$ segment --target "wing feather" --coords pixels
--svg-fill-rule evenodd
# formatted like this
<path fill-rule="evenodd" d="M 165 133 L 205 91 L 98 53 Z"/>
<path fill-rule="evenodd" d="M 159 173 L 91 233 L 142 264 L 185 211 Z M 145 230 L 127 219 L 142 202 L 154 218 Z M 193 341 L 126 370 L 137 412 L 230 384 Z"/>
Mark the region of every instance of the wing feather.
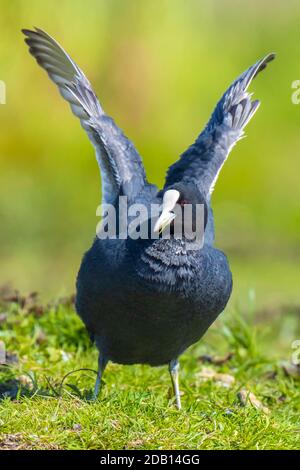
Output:
<path fill-rule="evenodd" d="M 244 134 L 244 129 L 257 110 L 260 104 L 258 100 L 251 101 L 252 94 L 248 93 L 248 88 L 251 82 L 257 75 L 261 71 L 265 68 L 268 63 L 274 59 L 275 54 L 269 54 L 263 59 L 259 61 L 244 72 L 228 89 L 218 103 L 207 125 L 204 130 L 199 136 L 193 145 L 188 148 L 182 155 L 179 160 L 172 165 L 168 170 L 165 184 L 165 188 L 177 182 L 184 180 L 192 180 L 197 184 L 199 188 L 208 198 L 212 192 L 220 171 L 232 148 L 238 140 L 242 138 Z"/>
<path fill-rule="evenodd" d="M 114 202 L 121 192 L 128 196 L 129 200 L 135 198 L 141 191 L 146 183 L 146 176 L 140 156 L 134 146 L 117 126 L 113 120 L 105 114 L 87 78 L 77 65 L 67 53 L 54 39 L 41 29 L 36 28 L 35 31 L 26 29 L 22 30 L 26 37 L 25 41 L 29 47 L 29 52 L 33 55 L 37 62 L 48 74 L 50 78 L 57 86 L 64 99 L 68 101 L 74 114 L 79 118 L 82 126 L 86 131 L 95 148 L 97 160 L 101 170 L 102 180 L 102 190 L 103 202 Z"/>

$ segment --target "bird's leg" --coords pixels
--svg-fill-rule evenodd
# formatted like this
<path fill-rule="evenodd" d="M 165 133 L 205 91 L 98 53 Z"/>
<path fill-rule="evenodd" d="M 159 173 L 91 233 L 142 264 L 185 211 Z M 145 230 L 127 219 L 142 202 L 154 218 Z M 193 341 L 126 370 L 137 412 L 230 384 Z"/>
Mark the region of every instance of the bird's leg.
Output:
<path fill-rule="evenodd" d="M 176 405 L 179 410 L 181 409 L 181 403 L 179 385 L 179 364 L 178 359 L 174 359 L 176 360 L 171 360 L 169 364 L 169 370 L 171 377 L 174 392 L 176 400 Z"/>
<path fill-rule="evenodd" d="M 93 399 L 96 400 L 98 397 L 101 385 L 101 381 L 103 373 L 108 362 L 108 360 L 100 351 L 98 358 L 98 369 L 96 381 L 94 389 Z"/>

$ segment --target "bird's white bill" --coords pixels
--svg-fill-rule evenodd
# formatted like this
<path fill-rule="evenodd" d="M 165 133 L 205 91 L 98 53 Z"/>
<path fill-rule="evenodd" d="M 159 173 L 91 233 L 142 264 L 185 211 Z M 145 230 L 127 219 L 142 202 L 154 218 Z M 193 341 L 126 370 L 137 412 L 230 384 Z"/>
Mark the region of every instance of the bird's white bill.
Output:
<path fill-rule="evenodd" d="M 166 212 L 161 214 L 154 227 L 154 232 L 157 233 L 161 233 L 175 218 L 175 214 L 172 212 Z"/>
<path fill-rule="evenodd" d="M 173 211 L 180 196 L 179 191 L 172 189 L 165 192 L 163 199 L 162 208 L 162 212 L 160 216 L 156 222 L 154 228 L 154 232 L 161 233 L 176 217 Z"/>

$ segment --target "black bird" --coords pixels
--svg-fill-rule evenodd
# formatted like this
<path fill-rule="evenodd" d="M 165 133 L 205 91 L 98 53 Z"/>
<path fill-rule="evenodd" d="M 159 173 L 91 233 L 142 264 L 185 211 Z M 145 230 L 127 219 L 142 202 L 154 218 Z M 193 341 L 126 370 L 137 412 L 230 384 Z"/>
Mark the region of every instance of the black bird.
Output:
<path fill-rule="evenodd" d="M 138 203 L 149 208 L 152 203 L 161 204 L 161 214 L 155 224 L 154 231 L 159 233 L 169 225 L 170 237 L 116 239 L 97 237 L 83 258 L 77 279 L 76 309 L 99 350 L 99 365 L 94 394 L 97 398 L 104 369 L 109 360 L 122 364 L 146 363 L 156 367 L 168 363 L 176 398 L 177 408 L 181 407 L 178 381 L 179 357 L 189 346 L 198 341 L 226 306 L 232 290 L 232 278 L 226 255 L 214 247 L 214 222 L 210 202 L 212 192 L 219 173 L 232 147 L 243 135 L 243 130 L 258 108 L 260 101 L 253 101 L 247 90 L 252 80 L 275 56 L 270 54 L 246 70 L 228 89 L 218 103 L 206 127 L 196 140 L 168 170 L 164 187 L 161 191 L 147 182 L 144 168 L 138 152 L 110 117 L 105 114 L 88 80 L 76 64 L 54 39 L 37 27 L 35 31 L 23 30 L 30 52 L 47 72 L 52 81 L 57 85 L 62 96 L 70 103 L 73 113 L 79 118 L 95 149 L 98 163 L 101 170 L 103 202 L 112 204 L 119 211 L 119 195 L 127 196 L 129 204 Z M 182 229 L 195 227 L 195 205 L 204 206 L 204 239 L 195 250 L 194 241 L 185 235 L 177 237 L 174 228 L 176 220 L 175 206 L 185 209 L 188 203 L 192 206 L 192 214 L 187 223 L 183 217 Z"/>

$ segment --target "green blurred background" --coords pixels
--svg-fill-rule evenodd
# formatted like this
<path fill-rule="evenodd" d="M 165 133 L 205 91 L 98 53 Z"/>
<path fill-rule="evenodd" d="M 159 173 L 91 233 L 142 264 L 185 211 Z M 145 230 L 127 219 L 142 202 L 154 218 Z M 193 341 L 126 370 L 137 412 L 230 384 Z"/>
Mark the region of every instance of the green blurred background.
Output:
<path fill-rule="evenodd" d="M 7 85 L 7 104 L 0 106 L 1 131 L 0 148 L 0 284 L 9 281 L 22 290 L 38 290 L 44 298 L 56 297 L 74 291 L 75 278 L 82 254 L 91 245 L 97 222 L 95 211 L 100 198 L 99 173 L 92 148 L 85 134 L 54 86 L 28 53 L 19 29 L 34 26 L 43 28 L 57 39 L 83 69 L 92 83 L 105 109 L 135 143 L 143 158 L 150 181 L 162 186 L 166 169 L 195 138 L 205 124 L 215 104 L 228 85 L 246 68 L 269 52 L 277 52 L 277 60 L 251 85 L 256 97 L 261 99 L 262 106 L 247 129 L 248 137 L 235 147 L 222 171 L 213 196 L 216 224 L 217 244 L 229 256 L 234 276 L 234 294 L 232 302 L 248 303 L 248 294 L 255 292 L 257 305 L 265 308 L 299 304 L 300 240 L 300 106 L 291 104 L 292 82 L 300 77 L 299 29 L 300 19 L 300 1 L 132 0 L 1 0 L 0 31 L 0 77 Z"/>

